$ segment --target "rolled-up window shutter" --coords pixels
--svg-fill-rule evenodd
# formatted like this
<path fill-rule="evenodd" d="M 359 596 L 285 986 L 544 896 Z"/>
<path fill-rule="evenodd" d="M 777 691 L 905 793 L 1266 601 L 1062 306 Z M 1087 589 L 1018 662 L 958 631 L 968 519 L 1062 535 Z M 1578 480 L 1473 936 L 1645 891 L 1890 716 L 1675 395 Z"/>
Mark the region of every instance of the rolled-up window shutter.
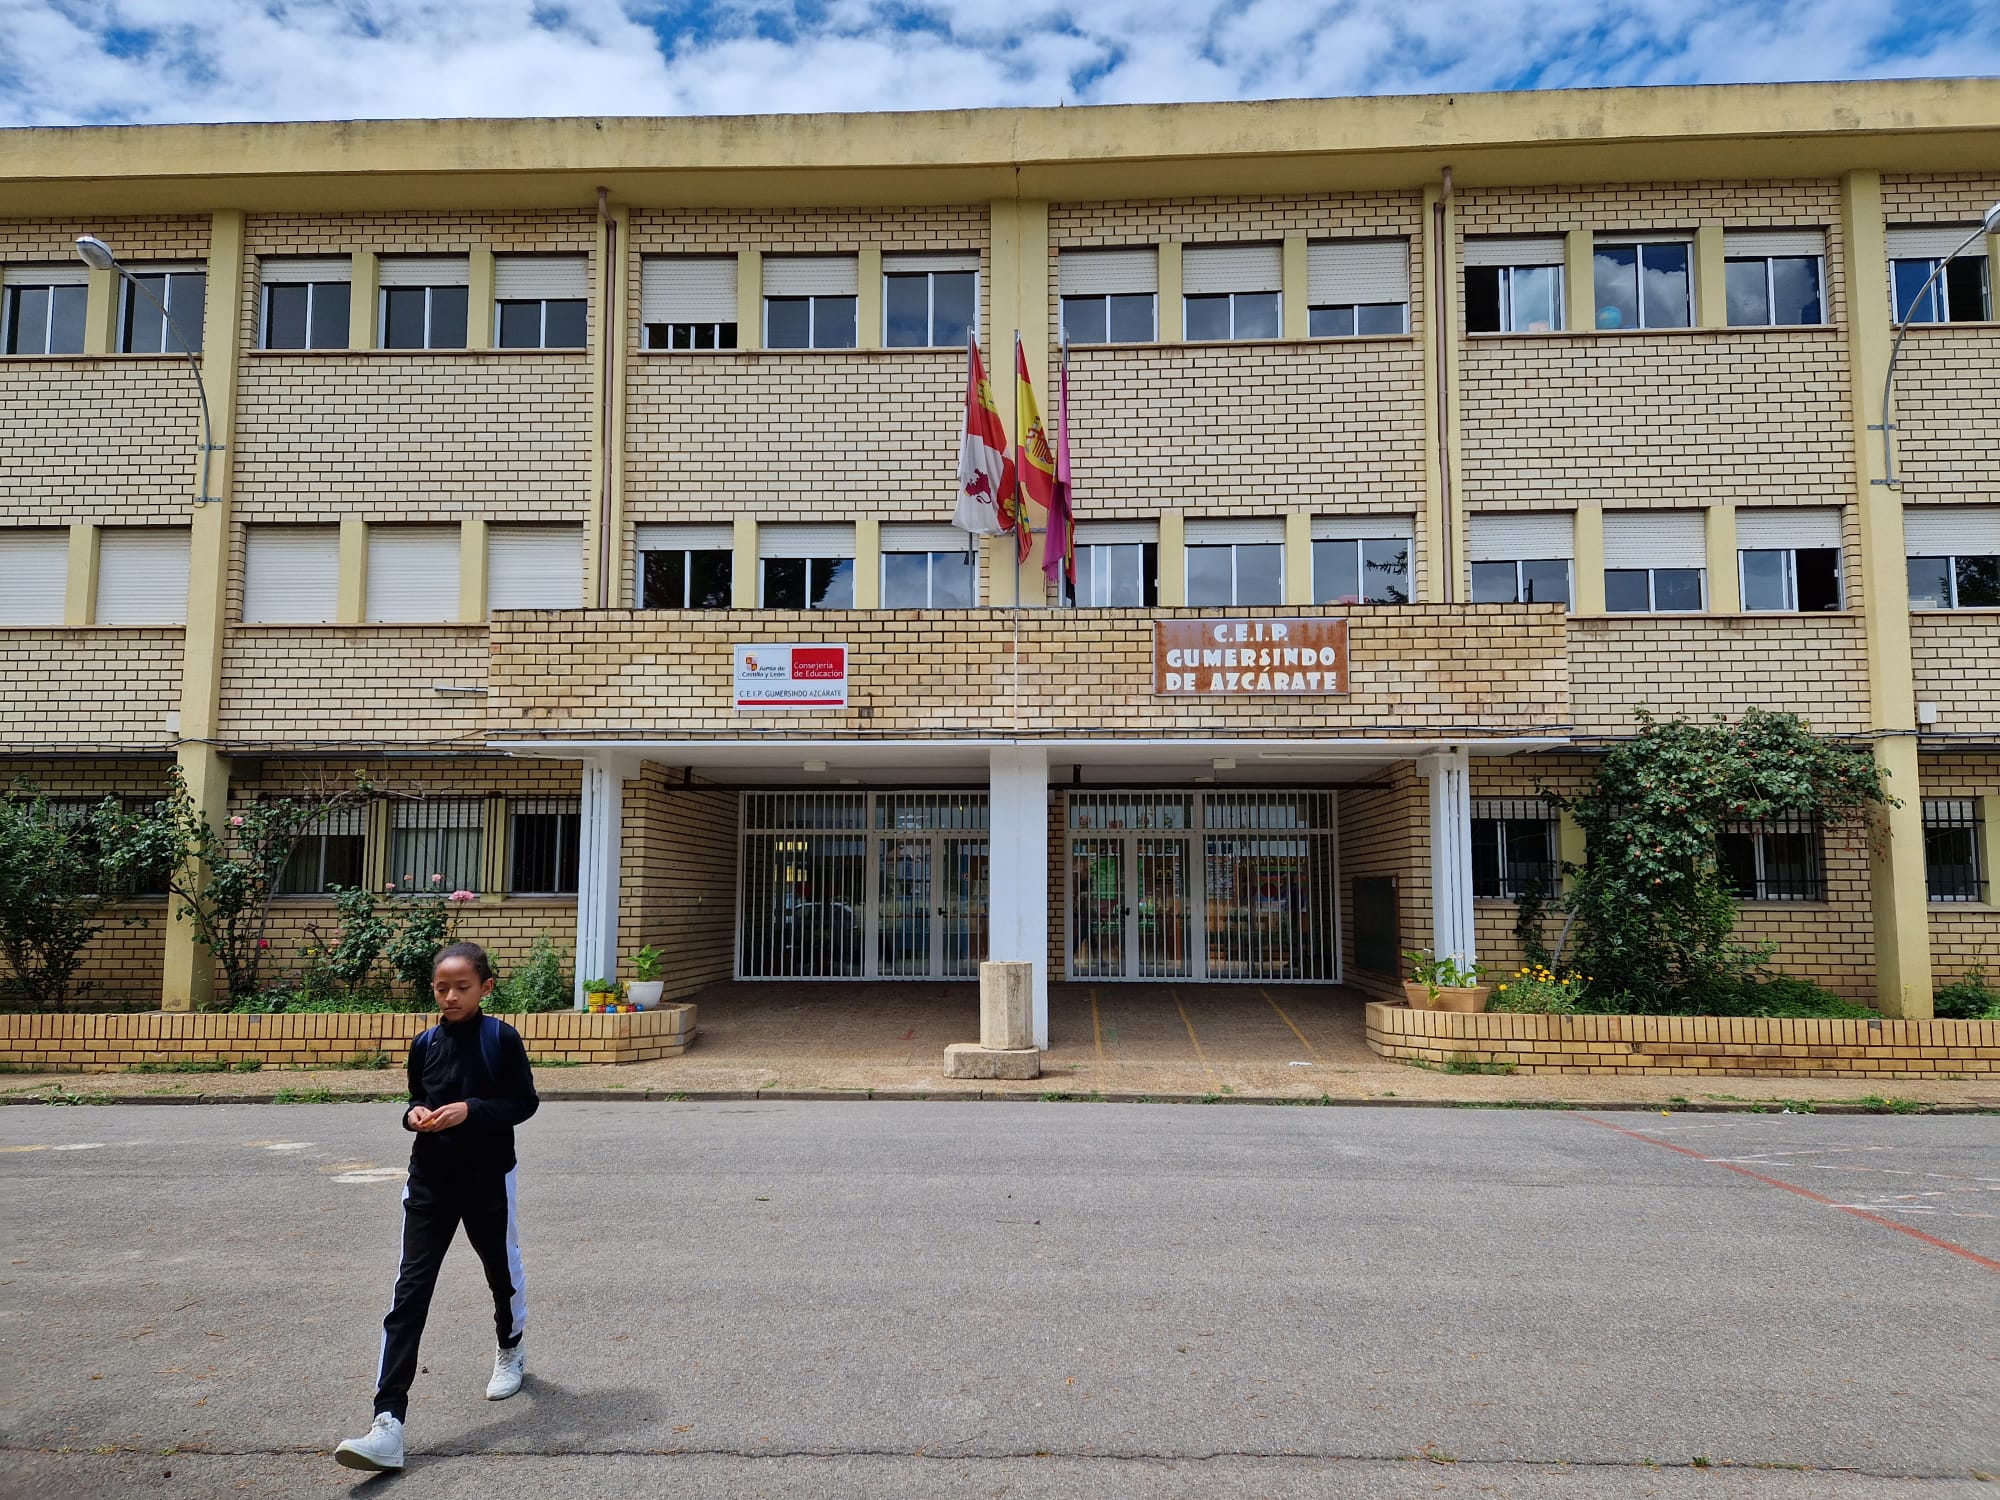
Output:
<path fill-rule="evenodd" d="M 577 609 L 582 606 L 583 526 L 573 525 L 493 525 L 488 527 L 488 609 Z"/>
<path fill-rule="evenodd" d="M 7 287 L 32 286 L 87 285 L 88 268 L 80 263 L 75 264 L 11 265 L 0 271 L 0 285 Z"/>
<path fill-rule="evenodd" d="M 1543 513 L 1475 513 L 1468 518 L 1468 549 L 1471 562 L 1502 562 L 1574 558 L 1574 518 L 1571 512 L 1547 512 Z"/>
<path fill-rule="evenodd" d="M 1594 237 L 1594 245 L 1606 247 L 1624 245 L 1691 243 L 1693 236 L 1689 230 L 1658 230 L 1654 231 L 1598 231 Z"/>
<path fill-rule="evenodd" d="M 855 552 L 854 529 L 852 523 L 830 523 L 826 524 L 772 524 L 759 527 L 759 555 L 764 558 L 800 558 L 853 557 Z"/>
<path fill-rule="evenodd" d="M 330 810 L 308 824 L 304 831 L 309 835 L 365 835 L 367 820 L 367 805 L 363 802 L 355 802 Z"/>
<path fill-rule="evenodd" d="M 400 829 L 478 829 L 483 827 L 485 798 L 418 797 L 413 799 L 399 799 L 393 803 L 392 827 Z"/>
<path fill-rule="evenodd" d="M 1158 290 L 1158 251 L 1151 247 L 1124 249 L 1084 250 L 1061 250 L 1058 262 L 1058 288 L 1061 296 L 1152 294 Z"/>
<path fill-rule="evenodd" d="M 939 272 L 978 272 L 981 258 L 977 252 L 927 252 L 923 253 L 884 253 L 883 267 L 885 274 Z"/>
<path fill-rule="evenodd" d="M 252 526 L 247 529 L 242 612 L 243 623 L 332 623 L 336 615 L 339 560 L 339 534 L 336 526 Z"/>
<path fill-rule="evenodd" d="M 379 257 L 377 264 L 377 281 L 379 287 L 452 287 L 469 285 L 469 258 L 465 256 L 439 255 L 395 255 Z"/>
<path fill-rule="evenodd" d="M 1952 556 L 2000 556 L 2000 506 L 1925 505 L 1905 508 L 1906 555 L 1913 557 Z"/>
<path fill-rule="evenodd" d="M 731 551 L 734 546 L 734 530 L 730 524 L 668 524 L 641 524 L 635 528 L 635 547 L 637 551 Z"/>
<path fill-rule="evenodd" d="M 1464 241 L 1463 264 L 1468 267 L 1502 267 L 1561 266 L 1564 262 L 1565 241 L 1562 235 L 1544 236 L 1495 236 L 1469 237 Z"/>
<path fill-rule="evenodd" d="M 1409 294 L 1408 240 L 1402 238 L 1321 242 L 1307 246 L 1307 301 L 1314 306 L 1408 302 Z"/>
<path fill-rule="evenodd" d="M 964 552 L 968 550 L 969 533 L 948 523 L 884 523 L 880 529 L 880 547 L 883 552 Z"/>
<path fill-rule="evenodd" d="M 1248 292 L 1276 292 L 1282 289 L 1282 247 L 1278 245 L 1190 245 L 1183 250 L 1183 291 L 1190 295 Z"/>
<path fill-rule="evenodd" d="M 351 256 L 343 255 L 334 257 L 265 257 L 260 262 L 260 279 L 265 284 L 283 284 L 349 282 L 352 276 Z"/>
<path fill-rule="evenodd" d="M 100 531 L 96 623 L 102 625 L 178 625 L 186 623 L 189 581 L 190 531 L 184 527 L 117 527 Z"/>
<path fill-rule="evenodd" d="M 733 323 L 738 319 L 737 258 L 733 256 L 659 256 L 643 260 L 641 306 L 643 323 Z"/>
<path fill-rule="evenodd" d="M 1122 545 L 1156 543 L 1158 538 L 1158 522 L 1142 520 L 1114 520 L 1094 522 L 1080 522 L 1076 524 L 1075 538 L 1077 546 L 1104 545 Z"/>
<path fill-rule="evenodd" d="M 1414 534 L 1414 515 L 1388 513 L 1384 514 L 1344 514 L 1312 517 L 1311 536 L 1313 540 L 1408 540 Z"/>
<path fill-rule="evenodd" d="M 459 529 L 455 526 L 369 526 L 366 585 L 366 619 L 370 622 L 444 622 L 457 617 L 459 585 Z"/>
<path fill-rule="evenodd" d="M 1980 227 L 1976 222 L 1956 225 L 1891 227 L 1886 230 L 1886 251 L 1888 259 L 1937 259 L 1950 255 Z M 1966 253 L 1981 254 L 1976 237 Z"/>
<path fill-rule="evenodd" d="M 587 298 L 589 292 L 588 261 L 585 255 L 502 255 L 495 258 L 494 296 L 498 301 L 571 300 Z"/>
<path fill-rule="evenodd" d="M 60 528 L 0 528 L 0 625 L 60 625 L 64 622 L 67 575 L 68 533 Z"/>
<path fill-rule="evenodd" d="M 1284 539 L 1284 522 L 1278 518 L 1214 518 L 1187 520 L 1184 530 L 1185 545 L 1213 545 L 1282 543 Z"/>
<path fill-rule="evenodd" d="M 1735 518 L 1738 550 L 1767 550 L 1839 548 L 1842 543 L 1840 510 L 1833 508 L 1767 508 L 1738 509 Z"/>
<path fill-rule="evenodd" d="M 1605 513 L 1603 529 L 1606 568 L 1611 569 L 1706 569 L 1705 515 L 1699 510 L 1678 511 L 1613 511 Z"/>
<path fill-rule="evenodd" d="M 1740 229 L 1724 230 L 1724 251 L 1726 257 L 1788 257 L 1823 256 L 1825 252 L 1825 230 L 1818 228 L 1800 229 Z"/>
<path fill-rule="evenodd" d="M 766 296 L 853 296 L 858 294 L 858 261 L 855 255 L 784 255 L 764 257 L 763 265 L 763 291 Z"/>

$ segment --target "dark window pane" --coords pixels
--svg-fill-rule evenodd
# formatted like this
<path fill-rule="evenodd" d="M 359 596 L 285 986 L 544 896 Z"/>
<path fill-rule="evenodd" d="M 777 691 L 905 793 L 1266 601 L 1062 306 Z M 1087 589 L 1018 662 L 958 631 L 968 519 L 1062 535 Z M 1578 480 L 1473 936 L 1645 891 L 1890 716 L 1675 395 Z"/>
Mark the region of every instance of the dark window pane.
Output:
<path fill-rule="evenodd" d="M 543 304 L 539 301 L 503 301 L 499 305 L 498 346 L 504 348 L 542 348 L 541 316 Z"/>
<path fill-rule="evenodd" d="M 648 551 L 641 554 L 642 582 L 640 607 L 650 609 L 675 609 L 685 607 L 686 591 L 686 553 L 678 549 L 669 551 Z"/>
<path fill-rule="evenodd" d="M 562 299 L 545 302 L 546 310 L 543 347 L 554 349 L 584 348 L 588 344 L 586 301 L 582 299 Z"/>
<path fill-rule="evenodd" d="M 1359 573 L 1359 549 L 1356 542 L 1349 540 L 1322 540 L 1313 542 L 1313 582 L 1315 603 L 1344 603 L 1361 602 L 1362 597 Z"/>
<path fill-rule="evenodd" d="M 87 288 L 83 286 L 59 286 L 52 289 L 52 307 L 50 319 L 48 353 L 79 353 L 83 350 L 87 305 Z"/>
<path fill-rule="evenodd" d="M 1820 293 L 1818 257 L 1782 257 L 1771 261 L 1772 307 L 1772 322 L 1782 325 L 1818 325 L 1824 322 Z"/>
<path fill-rule="evenodd" d="M 1516 603 L 1518 594 L 1517 564 L 1510 562 L 1473 562 L 1471 568 L 1472 603 Z"/>
<path fill-rule="evenodd" d="M 1515 332 L 1545 332 L 1562 329 L 1563 325 L 1561 301 L 1561 269 L 1553 266 L 1510 268 L 1507 272 L 1508 300 L 1508 329 Z"/>
<path fill-rule="evenodd" d="M 1099 344 L 1107 341 L 1107 299 L 1103 297 L 1069 297 L 1062 300 L 1062 319 L 1064 332 L 1068 342 L 1076 344 Z"/>
<path fill-rule="evenodd" d="M 363 879 L 365 837 L 360 834 L 326 835 L 322 890 L 336 885 L 347 888 L 359 888 Z"/>
<path fill-rule="evenodd" d="M 460 286 L 445 286 L 431 289 L 429 347 L 434 349 L 463 348 L 467 344 L 468 288 Z"/>
<path fill-rule="evenodd" d="M 1471 841 L 1474 894 L 1476 898 L 1497 899 L 1503 896 L 1501 881 L 1500 824 L 1498 819 L 1474 818 L 1471 824 Z"/>
<path fill-rule="evenodd" d="M 1524 561 L 1521 565 L 1523 585 L 1523 602 L 1540 603 L 1560 603 L 1566 607 L 1570 604 L 1569 587 L 1569 567 L 1567 561 L 1562 559 Z"/>
<path fill-rule="evenodd" d="M 1767 325 L 1772 321 L 1769 292 L 1767 285 L 1767 261 L 1760 259 L 1729 260 L 1726 264 L 1727 317 L 1730 326 L 1750 326 Z"/>
<path fill-rule="evenodd" d="M 280 875 L 277 887 L 278 894 L 311 894 L 321 890 L 320 875 L 321 838 L 309 835 L 300 839 L 294 846 Z"/>
<path fill-rule="evenodd" d="M 1653 571 L 1654 609 L 1661 611 L 1699 611 L 1702 607 L 1701 571 L 1694 569 L 1657 569 Z"/>
<path fill-rule="evenodd" d="M 1502 330 L 1501 305 L 1501 283 L 1502 269 L 1498 267 L 1468 267 L 1465 272 L 1465 317 L 1468 332 L 1498 332 Z"/>
<path fill-rule="evenodd" d="M 882 605 L 886 608 L 922 608 L 929 604 L 929 555 L 922 553 L 886 553 L 883 557 Z"/>
<path fill-rule="evenodd" d="M 1757 894 L 1755 834 L 1742 831 L 1724 831 L 1718 837 L 1720 870 L 1733 893 L 1740 900 L 1756 899 Z"/>
<path fill-rule="evenodd" d="M 1940 321 L 1940 288 L 1934 284 L 1923 290 L 1935 263 L 1928 260 L 1897 260 L 1893 264 L 1894 302 L 1895 321 L 1923 323 Z"/>
<path fill-rule="evenodd" d="M 1079 602 L 1085 607 L 1150 607 L 1156 603 L 1157 544 L 1106 544 L 1077 547 L 1077 567 Z"/>
<path fill-rule="evenodd" d="M 1509 819 L 1503 824 L 1504 858 L 1503 879 L 1507 895 L 1511 896 L 1524 891 L 1545 890 L 1550 886 L 1555 864 L 1551 824 L 1545 819 Z"/>
<path fill-rule="evenodd" d="M 1839 575 L 1840 549 L 1827 548 L 1823 549 L 1801 549 L 1795 555 L 1795 567 L 1798 610 L 1808 612 L 1839 610 L 1842 602 Z"/>
<path fill-rule="evenodd" d="M 8 289 L 6 293 L 7 354 L 22 354 L 46 352 L 47 288 L 23 287 Z"/>
<path fill-rule="evenodd" d="M 685 326 L 665 323 L 648 323 L 644 325 L 643 340 L 643 347 L 649 350 L 663 350 L 675 347 L 672 341 L 676 326 Z"/>
<path fill-rule="evenodd" d="M 1232 601 L 1231 547 L 1226 546 L 1191 546 L 1186 549 L 1187 567 L 1187 603 L 1192 606 L 1229 605 Z"/>
<path fill-rule="evenodd" d="M 139 286 L 127 284 L 124 289 L 125 316 L 122 350 L 129 353 L 159 353 L 167 347 L 165 317 L 153 298 L 165 303 L 169 279 L 164 275 L 136 276 Z M 151 299 L 140 290 L 140 285 L 152 293 Z"/>
<path fill-rule="evenodd" d="M 1985 257 L 1969 253 L 1958 257 L 1949 263 L 1941 280 L 1945 283 L 1945 299 L 1949 320 L 1953 322 L 1982 322 L 1988 318 L 1988 269 Z"/>
<path fill-rule="evenodd" d="M 1977 861 L 1977 828 L 1973 826 L 1927 827 L 1924 834 L 1928 895 L 1931 900 L 1977 901 L 1983 896 Z"/>
<path fill-rule="evenodd" d="M 806 560 L 794 558 L 768 558 L 763 560 L 762 607 L 774 609 L 802 609 L 806 607 Z"/>
<path fill-rule="evenodd" d="M 346 282 L 314 284 L 312 288 L 309 337 L 310 347 L 317 349 L 345 349 L 349 344 L 350 284 Z"/>
<path fill-rule="evenodd" d="M 1283 546 L 1279 544 L 1238 545 L 1236 549 L 1236 579 L 1234 603 L 1240 605 L 1275 605 L 1283 602 Z"/>
<path fill-rule="evenodd" d="M 1229 297 L 1225 295 L 1199 295 L 1185 297 L 1185 320 L 1184 337 L 1189 341 L 1211 341 L 1224 340 L 1229 337 Z"/>
<path fill-rule="evenodd" d="M 689 607 L 709 609 L 729 608 L 732 603 L 733 552 L 718 549 L 688 553 L 690 578 Z"/>
<path fill-rule="evenodd" d="M 1641 248 L 1644 326 L 1651 328 L 1690 326 L 1690 301 L 1689 246 L 1685 244 L 1647 244 Z"/>
<path fill-rule="evenodd" d="M 1979 608 L 2000 606 L 2000 556 L 1962 556 L 1956 559 L 1957 606 L 1961 608 Z"/>
<path fill-rule="evenodd" d="M 771 348 L 810 348 L 811 336 L 811 314 L 810 299 L 805 297 L 772 297 L 766 299 L 766 345 Z"/>
<path fill-rule="evenodd" d="M 1233 337 L 1239 339 L 1275 339 L 1281 334 L 1280 295 L 1274 292 L 1235 293 Z"/>
<path fill-rule="evenodd" d="M 976 274 L 971 272 L 941 272 L 931 275 L 933 307 L 931 342 L 940 347 L 956 347 L 966 344 L 976 313 Z"/>
<path fill-rule="evenodd" d="M 849 609 L 853 607 L 854 560 L 850 558 L 811 559 L 810 589 L 811 593 L 810 607 L 816 609 Z"/>
<path fill-rule="evenodd" d="M 918 274 L 885 276 L 885 342 L 888 347 L 923 347 L 931 345 L 929 307 L 930 276 Z"/>
<path fill-rule="evenodd" d="M 1400 303 L 1366 304 L 1357 307 L 1355 311 L 1357 333 L 1361 335 L 1399 335 L 1406 332 L 1406 306 Z"/>
<path fill-rule="evenodd" d="M 1608 246 L 1595 249 L 1593 260 L 1595 303 L 1595 326 L 1600 329 L 1623 329 L 1640 327 L 1637 278 L 1638 251 L 1636 246 Z"/>
<path fill-rule="evenodd" d="M 931 605 L 935 608 L 966 608 L 974 605 L 974 555 L 965 551 L 931 553 Z"/>
<path fill-rule="evenodd" d="M 168 308 L 186 339 L 186 349 L 199 353 L 203 346 L 205 310 L 206 274 L 199 272 L 173 274 L 169 280 Z M 170 328 L 167 333 L 168 352 L 182 352 L 183 346 L 178 336 Z"/>
<path fill-rule="evenodd" d="M 1308 317 L 1308 335 L 1315 338 L 1352 336 L 1355 332 L 1355 308 L 1348 306 L 1310 307 Z"/>
<path fill-rule="evenodd" d="M 1792 607 L 1785 590 L 1785 565 L 1788 555 L 1786 551 L 1757 549 L 1741 551 L 1742 607 L 1747 611 L 1782 611 Z"/>
<path fill-rule="evenodd" d="M 1951 603 L 1950 558 L 1908 558 L 1908 589 L 1911 607 L 1915 609 L 1948 608 Z"/>
<path fill-rule="evenodd" d="M 813 347 L 824 349 L 856 347 L 856 297 L 819 296 L 813 298 Z"/>
<path fill-rule="evenodd" d="M 715 347 L 720 350 L 732 350 L 738 347 L 738 325 L 733 322 L 715 324 Z"/>
<path fill-rule="evenodd" d="M 301 349 L 306 347 L 307 319 L 309 289 L 306 285 L 283 284 L 267 286 L 264 347 L 275 349 Z"/>
<path fill-rule="evenodd" d="M 426 289 L 419 287 L 392 287 L 383 290 L 384 310 L 383 347 L 393 349 L 423 349 L 426 345 Z"/>
<path fill-rule="evenodd" d="M 1605 572 L 1606 608 L 1608 612 L 1647 612 L 1650 608 L 1648 590 L 1648 573 L 1641 569 L 1612 569 Z"/>
<path fill-rule="evenodd" d="M 1120 294 L 1109 297 L 1109 337 L 1112 342 L 1132 343 L 1153 342 L 1156 338 L 1154 298 L 1152 294 Z"/>
<path fill-rule="evenodd" d="M 580 839 L 580 819 L 575 812 L 515 813 L 511 819 L 509 893 L 560 894 L 574 893 L 577 888 L 576 874 Z"/>
<path fill-rule="evenodd" d="M 1364 593 L 1368 603 L 1404 604 L 1409 602 L 1409 543 L 1399 539 L 1372 539 L 1361 542 Z"/>

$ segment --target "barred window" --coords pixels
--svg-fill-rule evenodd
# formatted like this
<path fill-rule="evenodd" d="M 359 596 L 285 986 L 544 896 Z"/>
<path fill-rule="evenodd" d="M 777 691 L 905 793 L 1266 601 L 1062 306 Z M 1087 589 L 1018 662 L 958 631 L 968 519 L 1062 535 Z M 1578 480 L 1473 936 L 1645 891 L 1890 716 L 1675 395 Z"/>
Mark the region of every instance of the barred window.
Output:
<path fill-rule="evenodd" d="M 1535 798 L 1472 800 L 1472 855 L 1475 898 L 1514 899 L 1528 893 L 1552 893 L 1558 869 L 1559 824 L 1545 803 Z"/>
<path fill-rule="evenodd" d="M 1922 804 L 1928 900 L 1935 902 L 1980 902 L 1986 899 L 1987 872 L 1981 868 L 1982 820 L 1979 798 L 1925 799 Z"/>
<path fill-rule="evenodd" d="M 1787 817 L 1727 827 L 1719 834 L 1719 855 L 1723 872 L 1739 901 L 1822 901 L 1826 899 L 1822 830 L 1816 818 Z"/>
<path fill-rule="evenodd" d="M 509 894 L 574 894 L 579 890 L 578 871 L 580 844 L 580 798 L 573 797 L 511 799 L 508 805 L 509 825 Z"/>
<path fill-rule="evenodd" d="M 331 811 L 308 825 L 297 841 L 278 882 L 278 895 L 318 895 L 338 887 L 355 888 L 365 881 L 365 853 L 366 805 L 357 802 Z"/>
<path fill-rule="evenodd" d="M 481 883 L 485 803 L 483 798 L 423 798 L 397 802 L 392 806 L 389 881 L 402 893 L 437 890 L 447 893 L 461 889 L 477 891 Z"/>

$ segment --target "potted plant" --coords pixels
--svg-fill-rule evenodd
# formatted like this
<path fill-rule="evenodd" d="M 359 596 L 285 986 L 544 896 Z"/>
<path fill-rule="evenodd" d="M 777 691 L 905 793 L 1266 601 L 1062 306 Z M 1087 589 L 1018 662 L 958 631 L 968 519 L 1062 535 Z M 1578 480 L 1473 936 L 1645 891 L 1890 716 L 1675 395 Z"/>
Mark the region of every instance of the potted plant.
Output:
<path fill-rule="evenodd" d="M 631 954 L 631 962 L 635 978 L 626 987 L 627 998 L 641 1011 L 654 1009 L 660 1002 L 664 988 L 664 981 L 659 977 L 663 954 L 657 946 L 649 944 Z"/>
<path fill-rule="evenodd" d="M 608 1011 L 615 1006 L 619 989 L 618 981 L 610 979 L 596 978 L 583 981 L 587 1010 L 596 1013 Z"/>
<path fill-rule="evenodd" d="M 1403 985 L 1406 1001 L 1412 1009 L 1430 1009 L 1474 1014 L 1484 1010 L 1492 988 L 1482 982 L 1486 969 L 1477 963 L 1466 964 L 1458 954 L 1435 956 L 1420 950 L 1411 950 L 1404 955 L 1411 963 L 1410 977 Z"/>

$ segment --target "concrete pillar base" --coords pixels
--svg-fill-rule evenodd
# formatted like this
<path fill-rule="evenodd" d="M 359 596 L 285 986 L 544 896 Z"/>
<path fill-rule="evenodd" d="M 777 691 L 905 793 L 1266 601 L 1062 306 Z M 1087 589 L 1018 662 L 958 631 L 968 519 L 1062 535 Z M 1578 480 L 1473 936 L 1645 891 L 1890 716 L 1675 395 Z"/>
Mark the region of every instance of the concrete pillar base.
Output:
<path fill-rule="evenodd" d="M 1040 1077 L 1040 1051 L 1034 1048 L 994 1049 L 971 1043 L 949 1044 L 946 1049 L 946 1077 L 963 1079 L 1031 1080 Z"/>
<path fill-rule="evenodd" d="M 988 1051 L 1033 1049 L 1034 993 L 1033 964 L 1026 961 L 988 960 L 980 965 L 981 1029 L 980 1045 Z"/>

